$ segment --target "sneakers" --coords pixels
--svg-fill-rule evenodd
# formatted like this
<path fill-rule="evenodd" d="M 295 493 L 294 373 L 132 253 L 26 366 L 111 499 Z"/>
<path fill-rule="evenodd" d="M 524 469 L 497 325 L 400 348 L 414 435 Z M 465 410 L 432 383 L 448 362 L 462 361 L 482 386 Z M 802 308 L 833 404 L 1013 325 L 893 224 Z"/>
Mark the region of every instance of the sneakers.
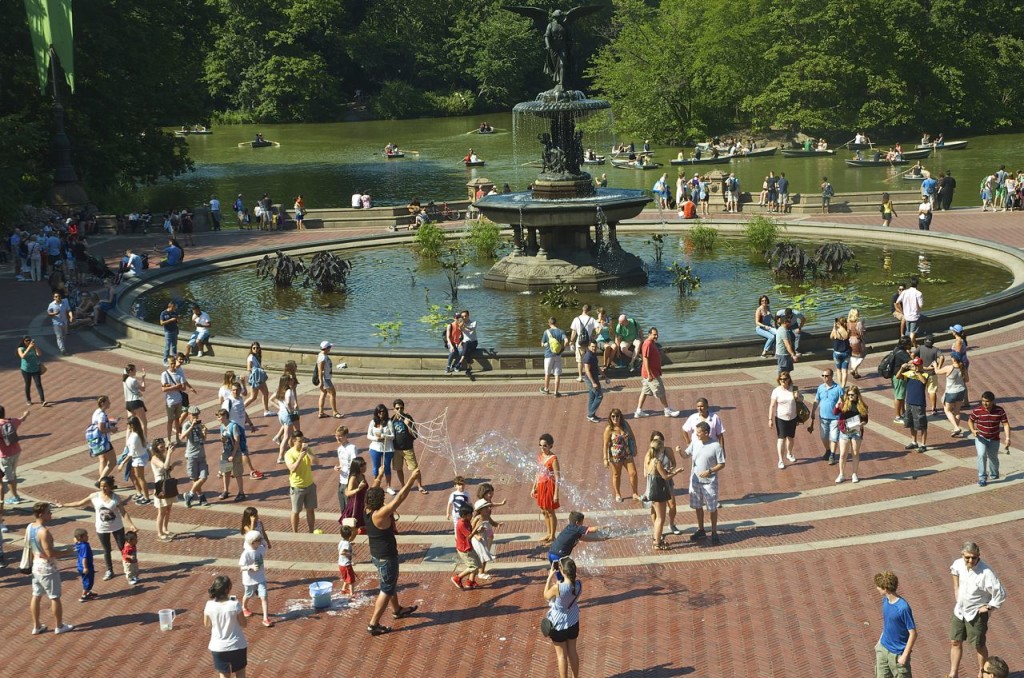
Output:
<path fill-rule="evenodd" d="M 780 461 L 779 460 L 777 468 L 780 469 L 780 470 L 785 468 L 785 466 L 784 462 Z"/>
<path fill-rule="evenodd" d="M 599 423 L 602 421 L 597 417 L 593 416 L 589 416 L 588 415 L 587 420 L 593 423 Z"/>
<path fill-rule="evenodd" d="M 139 581 L 138 578 L 131 578 L 127 581 L 130 585 L 134 586 L 138 585 Z"/>
<path fill-rule="evenodd" d="M 112 579 L 113 579 L 114 574 L 111 570 L 107 570 L 104 575 L 102 579 L 104 580 L 102 581 L 108 581 Z"/>
<path fill-rule="evenodd" d="M 834 455 L 833 454 L 830 450 L 826 450 L 821 458 L 826 461 L 830 460 Z"/>
<path fill-rule="evenodd" d="M 209 506 L 209 503 L 204 494 L 199 495 L 199 504 L 202 506 Z"/>
<path fill-rule="evenodd" d="M 907 450 L 914 450 L 918 447 L 917 443 L 913 441 L 905 445 L 904 449 Z"/>
<path fill-rule="evenodd" d="M 977 484 L 981 487 L 985 487 L 987 484 L 987 482 L 985 478 L 980 478 Z"/>
<path fill-rule="evenodd" d="M 225 500 L 229 498 L 231 496 L 228 492 L 224 492 L 219 495 L 220 500 Z"/>
<path fill-rule="evenodd" d="M 200 350 L 199 350 L 196 355 L 200 358 L 204 356 L 204 351 Z"/>
<path fill-rule="evenodd" d="M 185 503 L 187 508 L 191 509 L 194 501 L 192 492 L 185 492 L 184 497 Z"/>
<path fill-rule="evenodd" d="M 893 419 L 893 423 L 901 424 L 905 423 L 902 417 L 896 417 Z"/>
<path fill-rule="evenodd" d="M 8 533 L 9 529 L 3 521 L 0 521 L 0 532 L 4 533 Z"/>
<path fill-rule="evenodd" d="M 711 545 L 716 546 L 720 545 L 720 541 L 719 537 L 717 533 L 713 532 L 711 536 Z"/>
<path fill-rule="evenodd" d="M 856 473 L 855 473 L 853 474 L 852 475 L 851 482 L 854 483 L 859 483 L 859 479 Z"/>
<path fill-rule="evenodd" d="M 557 398 L 561 398 L 562 397 L 562 393 L 556 391 L 553 395 Z"/>
<path fill-rule="evenodd" d="M 634 418 L 641 418 L 650 416 L 649 414 L 642 410 L 638 410 L 634 412 Z"/>
<path fill-rule="evenodd" d="M 704 529 L 699 529 L 689 536 L 689 541 L 694 542 L 698 541 L 706 537 L 706 533 Z"/>
<path fill-rule="evenodd" d="M 787 453 L 786 457 L 788 461 L 792 462 L 796 462 L 797 461 L 795 457 L 792 453 Z"/>
<path fill-rule="evenodd" d="M 379 636 L 390 632 L 392 628 L 378 624 L 376 625 L 368 626 L 367 631 L 373 636 Z"/>
<path fill-rule="evenodd" d="M 841 474 L 837 476 L 835 480 L 835 484 L 841 484 L 844 480 L 844 476 Z"/>
<path fill-rule="evenodd" d="M 576 381 L 581 383 L 583 382 L 583 378 L 584 377 L 580 376 L 578 377 L 577 377 Z"/>
<path fill-rule="evenodd" d="M 72 631 L 74 627 L 69 624 L 62 624 L 54 629 L 54 634 L 61 634 L 66 633 Z"/>
<path fill-rule="evenodd" d="M 919 453 L 923 453 L 927 451 L 927 449 L 928 449 L 926 445 L 918 445 L 917 450 Z"/>
<path fill-rule="evenodd" d="M 267 417 L 273 417 L 277 414 L 271 411 L 265 411 L 264 416 Z"/>
<path fill-rule="evenodd" d="M 671 533 L 678 536 L 683 534 L 683 531 L 676 526 L 675 525 L 671 525 Z"/>
<path fill-rule="evenodd" d="M 539 390 L 539 392 L 546 395 L 551 393 L 550 392 L 549 389 L 542 387 Z"/>
<path fill-rule="evenodd" d="M 474 589 L 479 588 L 479 584 L 476 581 L 470 580 L 465 583 L 465 588 L 470 590 Z"/>
<path fill-rule="evenodd" d="M 386 488 L 386 493 L 389 495 L 393 496 L 397 494 L 396 490 L 390 487 Z"/>
<path fill-rule="evenodd" d="M 835 454 L 829 453 L 827 456 L 829 465 L 836 465 L 837 463 L 837 458 Z"/>
<path fill-rule="evenodd" d="M 461 580 L 457 575 L 453 575 L 450 579 L 454 586 L 463 591 L 465 588 Z"/>
<path fill-rule="evenodd" d="M 680 415 L 680 411 L 673 410 L 667 407 L 664 410 L 664 417 L 677 417 Z"/>
<path fill-rule="evenodd" d="M 39 635 L 49 630 L 45 624 L 41 624 L 41 625 L 37 627 L 32 630 L 32 635 Z"/>
<path fill-rule="evenodd" d="M 245 493 L 240 493 L 235 497 L 234 501 L 237 502 L 241 502 L 246 500 L 246 496 Z"/>

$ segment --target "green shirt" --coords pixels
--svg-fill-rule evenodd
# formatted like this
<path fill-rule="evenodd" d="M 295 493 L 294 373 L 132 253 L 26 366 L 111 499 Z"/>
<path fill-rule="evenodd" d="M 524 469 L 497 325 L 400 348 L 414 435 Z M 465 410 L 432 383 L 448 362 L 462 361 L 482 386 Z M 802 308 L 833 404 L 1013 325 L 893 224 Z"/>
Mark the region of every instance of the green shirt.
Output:
<path fill-rule="evenodd" d="M 634 318 L 628 318 L 625 326 L 618 322 L 615 327 L 615 335 L 622 340 L 626 342 L 631 343 L 639 337 L 639 328 Z"/>
<path fill-rule="evenodd" d="M 21 358 L 20 365 L 21 371 L 32 374 L 40 372 L 40 360 L 34 349 L 30 349 L 24 352 L 24 357 Z"/>

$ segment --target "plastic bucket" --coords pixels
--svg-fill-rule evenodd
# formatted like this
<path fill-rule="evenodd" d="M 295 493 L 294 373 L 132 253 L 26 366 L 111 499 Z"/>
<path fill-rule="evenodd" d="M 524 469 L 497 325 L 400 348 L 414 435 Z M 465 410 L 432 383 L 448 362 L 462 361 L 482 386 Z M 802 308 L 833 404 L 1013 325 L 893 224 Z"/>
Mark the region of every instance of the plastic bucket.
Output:
<path fill-rule="evenodd" d="M 333 582 L 329 581 L 320 581 L 309 584 L 309 591 L 312 602 L 313 609 L 322 609 L 329 608 L 331 604 L 331 599 L 333 588 Z"/>
<path fill-rule="evenodd" d="M 169 631 L 173 629 L 173 622 L 176 616 L 174 609 L 162 609 L 158 611 L 159 621 L 159 626 L 161 631 Z"/>

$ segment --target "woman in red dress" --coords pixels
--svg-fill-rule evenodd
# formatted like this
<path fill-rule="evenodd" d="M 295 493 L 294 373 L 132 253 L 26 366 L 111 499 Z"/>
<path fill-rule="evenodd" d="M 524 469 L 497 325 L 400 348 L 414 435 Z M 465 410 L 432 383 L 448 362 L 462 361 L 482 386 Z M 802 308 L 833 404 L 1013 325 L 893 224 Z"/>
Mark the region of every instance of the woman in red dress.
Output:
<path fill-rule="evenodd" d="M 546 433 L 541 435 L 539 442 L 540 450 L 538 457 L 539 470 L 531 490 L 531 496 L 534 497 L 541 511 L 545 523 L 546 533 L 541 543 L 549 543 L 553 541 L 556 535 L 557 519 L 555 511 L 559 508 L 559 481 L 560 471 L 557 457 L 552 453 L 553 443 L 553 437 Z"/>

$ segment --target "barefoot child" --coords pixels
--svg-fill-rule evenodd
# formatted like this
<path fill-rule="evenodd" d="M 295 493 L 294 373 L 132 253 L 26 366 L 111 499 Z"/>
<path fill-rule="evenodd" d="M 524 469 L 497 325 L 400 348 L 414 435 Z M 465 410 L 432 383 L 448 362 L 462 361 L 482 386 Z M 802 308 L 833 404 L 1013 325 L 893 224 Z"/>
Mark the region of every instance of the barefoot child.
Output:
<path fill-rule="evenodd" d="M 457 528 L 460 519 L 459 510 L 463 505 L 470 507 L 470 495 L 465 490 L 465 481 L 463 476 L 456 476 L 453 482 L 454 490 L 450 495 L 446 508 L 446 513 L 452 516 L 453 527 Z M 473 509 L 470 509 L 471 514 Z"/>
<path fill-rule="evenodd" d="M 125 544 L 122 550 L 122 560 L 124 572 L 129 584 L 133 586 L 138 584 L 137 531 L 127 531 L 124 536 L 125 540 Z"/>
<path fill-rule="evenodd" d="M 478 499 L 474 505 L 474 516 L 472 522 L 474 533 L 471 544 L 481 563 L 477 578 L 484 580 L 491 579 L 491 575 L 484 573 L 487 563 L 495 559 L 492 547 L 494 536 L 494 526 L 499 525 L 491 517 L 491 504 L 485 499 Z"/>
<path fill-rule="evenodd" d="M 352 550 L 351 541 L 355 534 L 355 529 L 348 525 L 341 526 L 341 534 L 342 538 L 338 545 L 338 562 L 340 577 L 342 582 L 341 594 L 353 595 L 354 591 L 355 574 L 352 565 Z"/>
<path fill-rule="evenodd" d="M 95 572 L 92 550 L 88 540 L 88 533 L 85 529 L 79 528 L 74 531 L 75 547 L 77 555 L 77 569 L 81 577 L 83 592 L 79 601 L 84 602 L 99 597 L 92 591 Z"/>
<path fill-rule="evenodd" d="M 478 585 L 476 581 L 477 574 L 480 568 L 480 558 L 472 548 L 471 540 L 477 532 L 473 527 L 470 519 L 473 513 L 473 507 L 467 504 L 462 504 L 458 510 L 459 519 L 456 525 L 456 546 L 459 562 L 463 568 L 461 572 L 451 577 L 452 583 L 461 590 L 476 588 Z"/>
<path fill-rule="evenodd" d="M 273 622 L 269 619 L 265 568 L 264 563 L 265 549 L 261 532 L 257 530 L 251 530 L 244 537 L 244 546 L 239 562 L 244 588 L 242 603 L 242 612 L 245 617 L 250 617 L 253 613 L 247 609 L 247 603 L 250 598 L 258 596 L 261 602 L 263 618 L 262 623 L 264 627 L 273 627 Z"/>

